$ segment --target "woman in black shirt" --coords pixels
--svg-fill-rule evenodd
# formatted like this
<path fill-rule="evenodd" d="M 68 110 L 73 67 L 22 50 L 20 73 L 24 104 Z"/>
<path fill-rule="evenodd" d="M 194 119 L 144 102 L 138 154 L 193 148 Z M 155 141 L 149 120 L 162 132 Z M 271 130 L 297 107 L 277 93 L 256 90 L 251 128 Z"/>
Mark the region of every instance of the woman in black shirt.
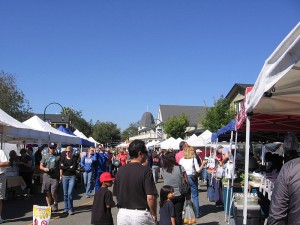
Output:
<path fill-rule="evenodd" d="M 66 152 L 65 157 L 61 157 L 60 168 L 60 172 L 61 176 L 60 179 L 62 180 L 64 197 L 64 213 L 69 213 L 71 216 L 74 212 L 73 205 L 73 196 L 72 196 L 75 183 L 75 177 L 77 165 L 77 158 L 73 156 L 73 148 L 70 146 L 68 146 L 65 151 Z"/>

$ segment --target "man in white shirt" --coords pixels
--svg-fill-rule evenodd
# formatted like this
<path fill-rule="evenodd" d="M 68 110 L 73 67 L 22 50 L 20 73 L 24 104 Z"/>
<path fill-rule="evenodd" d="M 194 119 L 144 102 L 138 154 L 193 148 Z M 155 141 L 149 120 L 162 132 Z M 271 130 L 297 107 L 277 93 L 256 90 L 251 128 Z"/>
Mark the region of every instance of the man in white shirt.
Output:
<path fill-rule="evenodd" d="M 6 191 L 6 178 L 5 174 L 6 170 L 6 167 L 10 166 L 10 163 L 7 158 L 3 150 L 0 149 L 0 224 L 4 223 L 3 222 L 2 215 L 2 199 L 5 199 Z"/>

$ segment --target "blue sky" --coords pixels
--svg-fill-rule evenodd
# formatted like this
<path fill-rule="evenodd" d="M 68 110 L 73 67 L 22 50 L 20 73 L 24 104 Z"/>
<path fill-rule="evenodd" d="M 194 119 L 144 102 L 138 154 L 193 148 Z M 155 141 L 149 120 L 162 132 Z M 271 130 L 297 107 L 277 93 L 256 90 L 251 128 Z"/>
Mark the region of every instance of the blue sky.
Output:
<path fill-rule="evenodd" d="M 0 5 L 0 33 L 0 70 L 13 74 L 17 80 L 17 85 L 24 93 L 35 113 L 43 113 L 44 109 L 49 103 L 53 102 L 82 111 L 83 117 L 87 120 L 116 123 L 122 130 L 127 128 L 131 122 L 139 121 L 147 108 L 156 118 L 159 105 L 201 105 L 212 106 L 215 99 L 227 94 L 235 83 L 255 83 L 264 62 L 284 38 L 296 25 L 300 20 L 300 0 L 251 0 L 246 1 L 234 0 L 181 0 L 99 0 L 81 1 L 77 0 L 29 1 L 1 0 Z M 56 113 L 60 111 L 59 106 L 53 105 L 47 108 L 47 113 Z"/>

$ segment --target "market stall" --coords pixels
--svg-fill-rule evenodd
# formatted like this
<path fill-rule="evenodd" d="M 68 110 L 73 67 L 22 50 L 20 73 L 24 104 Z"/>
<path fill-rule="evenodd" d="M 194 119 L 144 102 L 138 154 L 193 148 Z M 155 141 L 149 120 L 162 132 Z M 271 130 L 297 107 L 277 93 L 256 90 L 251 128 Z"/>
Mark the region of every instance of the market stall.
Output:
<path fill-rule="evenodd" d="M 299 134 L 300 132 L 300 106 L 299 102 L 300 96 L 300 23 L 299 23 L 280 44 L 272 54 L 266 61 L 252 90 L 246 97 L 245 106 L 244 111 L 239 116 L 238 130 L 244 130 L 246 133 L 245 169 L 245 186 L 248 187 L 249 183 L 248 177 L 249 173 L 248 168 L 250 144 L 250 132 L 275 132 L 280 133 L 293 132 Z M 244 198 L 243 209 L 243 224 L 247 224 L 247 213 L 248 209 L 247 198 Z M 248 190 L 246 188 L 243 193 L 246 195 Z M 266 186 L 271 190 L 271 184 Z"/>

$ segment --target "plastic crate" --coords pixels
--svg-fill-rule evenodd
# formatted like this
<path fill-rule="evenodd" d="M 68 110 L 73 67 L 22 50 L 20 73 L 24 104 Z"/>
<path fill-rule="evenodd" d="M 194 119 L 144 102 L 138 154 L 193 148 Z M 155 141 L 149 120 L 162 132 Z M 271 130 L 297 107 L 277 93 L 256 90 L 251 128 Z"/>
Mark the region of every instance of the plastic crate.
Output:
<path fill-rule="evenodd" d="M 262 223 L 263 219 L 260 213 L 261 209 L 260 205 L 248 205 L 247 216 L 247 225 L 259 225 Z M 234 206 L 234 212 L 233 210 L 235 225 L 243 225 L 243 205 L 238 205 L 235 201 Z"/>

